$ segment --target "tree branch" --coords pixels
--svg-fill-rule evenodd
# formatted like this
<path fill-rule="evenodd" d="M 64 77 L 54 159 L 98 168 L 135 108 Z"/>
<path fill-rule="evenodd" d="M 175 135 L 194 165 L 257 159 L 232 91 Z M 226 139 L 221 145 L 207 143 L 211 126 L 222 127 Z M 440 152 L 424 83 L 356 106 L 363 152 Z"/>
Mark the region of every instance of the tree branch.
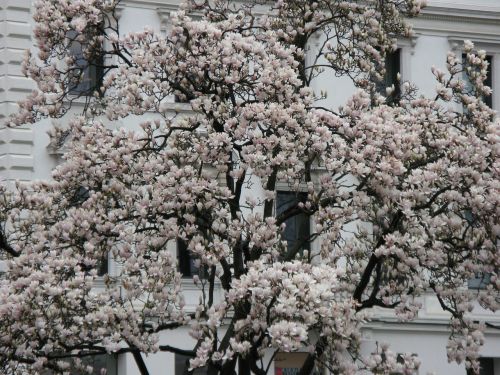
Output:
<path fill-rule="evenodd" d="M 187 350 L 174 347 L 173 347 L 169 345 L 161 345 L 160 347 L 159 345 L 159 350 L 162 351 L 172 352 L 173 353 L 191 357 L 195 357 L 196 356 L 196 352 L 193 350 Z"/>
<path fill-rule="evenodd" d="M 0 230 L 0 250 L 4 250 L 5 251 L 9 254 L 14 257 L 18 257 L 20 256 L 20 252 L 18 252 L 8 243 L 3 231 L 4 230 Z"/>

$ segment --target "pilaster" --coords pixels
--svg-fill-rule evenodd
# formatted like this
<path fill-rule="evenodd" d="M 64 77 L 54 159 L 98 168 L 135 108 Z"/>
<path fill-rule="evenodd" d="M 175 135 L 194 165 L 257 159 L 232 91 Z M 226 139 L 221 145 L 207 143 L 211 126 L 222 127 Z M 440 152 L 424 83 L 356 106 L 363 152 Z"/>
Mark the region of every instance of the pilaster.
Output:
<path fill-rule="evenodd" d="M 17 111 L 17 102 L 27 96 L 35 86 L 28 78 L 24 77 L 21 71 L 21 64 L 26 50 L 32 47 L 31 32 L 31 0 L 2 0 L 0 4 L 0 179 L 14 180 L 15 179 L 28 180 L 32 178 L 34 165 L 33 152 L 33 129 L 23 127 L 13 128 L 7 128 L 5 124 L 9 115 Z"/>

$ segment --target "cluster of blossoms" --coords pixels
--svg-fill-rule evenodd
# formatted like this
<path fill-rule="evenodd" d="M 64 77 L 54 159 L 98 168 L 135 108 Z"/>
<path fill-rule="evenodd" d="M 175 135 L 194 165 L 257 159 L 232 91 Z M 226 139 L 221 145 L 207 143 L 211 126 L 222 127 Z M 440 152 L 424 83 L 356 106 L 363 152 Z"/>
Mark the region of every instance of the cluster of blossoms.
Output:
<path fill-rule="evenodd" d="M 270 367 L 261 361 L 266 351 L 309 351 L 300 375 L 310 374 L 319 362 L 335 374 L 410 372 L 418 367 L 418 360 L 409 355 L 400 360 L 384 345 L 369 357 L 360 354 L 361 330 L 368 311 L 375 307 L 392 308 L 402 321 L 416 318 L 422 294 L 432 292 L 452 318 L 448 353 L 450 361 L 464 362 L 476 372 L 483 327 L 468 318 L 475 302 L 492 311 L 498 310 L 500 256 L 497 241 L 500 234 L 500 124 L 483 100 L 491 91 L 485 84 L 486 55 L 467 42 L 465 62 L 449 53 L 447 72 L 433 71 L 439 83 L 436 99 L 417 98 L 409 88 L 398 105 L 388 105 L 373 90 L 373 80 L 380 76 L 385 54 L 393 48 L 396 36 L 411 33 L 402 17 L 416 15 L 425 2 L 416 0 L 390 0 L 361 3 L 336 0 L 275 2 L 267 15 L 255 16 L 267 4 L 188 1 L 172 18 L 172 28 L 166 36 L 150 30 L 119 36 L 114 1 L 39 0 L 35 5 L 36 34 L 40 55 L 26 60 L 26 73 L 38 83 L 38 90 L 21 104 L 21 111 L 11 119 L 16 124 L 65 115 L 72 102 L 71 88 L 83 76 L 73 73 L 80 68 L 69 50 L 76 39 L 90 65 L 105 61 L 103 82 L 88 99 L 85 116 L 74 119 L 64 132 L 72 136 L 64 162 L 53 172 L 52 181 L 20 184 L 10 191 L 0 185 L 0 249 L 11 256 L 0 290 L 0 364 L 8 375 L 48 368 L 63 374 L 71 365 L 84 370 L 80 357 L 91 354 L 131 352 L 143 375 L 148 373 L 141 354 L 168 351 L 190 355 L 192 368 L 207 366 L 211 373 L 232 374 L 239 363 L 239 373 L 264 375 Z M 338 113 L 318 106 L 310 83 L 325 70 L 351 77 L 359 89 Z M 183 291 L 173 247 L 181 239 L 203 274 L 193 276 L 203 295 L 195 311 L 185 311 Z M 288 222 L 299 214 L 313 219 L 310 236 L 289 247 L 282 234 Z M 182 350 L 159 342 L 160 332 L 188 325 L 196 344 L 193 350 Z M 276 211 L 275 192 L 283 184 L 302 198 L 282 212 Z M 136 130 L 113 130 L 113 122 L 130 115 L 144 116 Z M 462 287 L 476 274 L 490 275 L 487 287 L 479 292 Z M 191 105 L 191 114 L 173 115 L 168 103 L 175 96 Z M 312 62 L 305 58 L 311 39 L 321 35 L 324 41 Z M 106 262 L 112 266 L 104 276 L 98 269 Z M 202 11 L 202 20 L 194 20 L 189 14 Z M 220 301 L 214 296 L 219 285 L 224 293 Z M 449 102 L 458 103 L 464 110 L 454 111 Z M 464 70 L 471 84 L 462 80 Z"/>
<path fill-rule="evenodd" d="M 84 72 L 91 67 L 98 67 L 104 71 L 111 69 L 114 65 L 106 65 L 107 54 L 103 48 L 106 38 L 106 30 L 117 32 L 115 12 L 116 0 L 103 0 L 49 1 L 39 0 L 34 2 L 34 7 L 33 11 L 35 23 L 33 34 L 36 40 L 37 54 L 35 58 L 29 50 L 22 67 L 24 73 L 36 81 L 38 86 L 38 90 L 34 90 L 25 101 L 19 103 L 20 111 L 15 121 L 18 124 L 37 121 L 47 116 L 57 116 L 66 113 L 68 107 L 76 98 L 74 89 L 84 77 Z M 81 50 L 81 57 L 76 57 L 72 51 L 76 48 Z M 122 53 L 116 43 L 112 48 L 118 53 Z M 87 95 L 91 91 L 86 91 L 77 96 Z"/>

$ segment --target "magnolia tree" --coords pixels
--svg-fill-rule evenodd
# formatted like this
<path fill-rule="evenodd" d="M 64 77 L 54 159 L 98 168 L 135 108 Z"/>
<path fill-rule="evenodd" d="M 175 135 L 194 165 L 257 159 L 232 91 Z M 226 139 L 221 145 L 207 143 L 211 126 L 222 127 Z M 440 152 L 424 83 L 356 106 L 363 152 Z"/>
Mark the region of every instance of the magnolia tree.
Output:
<path fill-rule="evenodd" d="M 361 351 L 361 329 L 375 307 L 391 308 L 399 319 L 406 322 L 417 317 L 422 294 L 433 294 L 450 317 L 448 361 L 464 362 L 470 373 L 477 373 L 483 326 L 469 317 L 475 303 L 495 312 L 499 306 L 500 162 L 500 125 L 483 99 L 491 91 L 485 84 L 487 65 L 485 54 L 466 42 L 466 57 L 447 55 L 447 72 L 433 71 L 439 85 L 435 98 L 419 97 L 412 85 L 404 84 L 399 102 L 378 94 L 377 84 L 383 77 L 385 55 L 395 48 L 395 38 L 412 34 L 404 19 L 418 14 L 423 0 L 382 0 L 361 2 L 333 0 L 259 2 L 186 1 L 172 18 L 167 36 L 148 29 L 124 35 L 119 33 L 115 2 L 102 0 L 37 0 L 34 9 L 37 55 L 26 57 L 25 73 L 39 86 L 23 103 L 9 126 L 64 116 L 76 98 L 75 88 L 93 67 L 101 72 L 103 80 L 87 87 L 85 112 L 57 135 L 71 135 L 64 162 L 54 170 L 51 180 L 0 188 L 0 249 L 10 259 L 0 287 L 0 364 L 5 374 L 86 372 L 84 357 L 106 353 L 131 353 L 141 374 L 149 374 L 143 355 L 166 351 L 190 356 L 189 371 L 204 366 L 208 374 L 268 374 L 272 352 L 307 351 L 300 375 L 310 374 L 319 366 L 336 374 L 412 372 L 420 364 L 409 354 L 401 362 L 386 344 L 365 356 Z M 324 74 L 350 77 L 359 89 L 339 111 L 322 106 L 323 94 L 314 92 L 309 85 Z M 195 311 L 185 308 L 181 278 L 172 244 L 181 239 L 204 275 L 192 277 L 202 296 Z M 291 245 L 284 238 L 285 225 L 298 215 L 312 218 L 310 234 Z M 174 347 L 166 331 L 187 328 L 196 345 L 189 350 Z M 298 194 L 294 203 L 278 214 L 275 205 L 277 183 Z M 131 115 L 145 115 L 134 130 L 113 130 L 113 122 Z M 174 115 L 168 105 L 174 95 L 193 109 L 188 116 Z M 466 281 L 478 275 L 489 275 L 484 290 L 468 290 Z M 97 269 L 109 256 L 116 265 L 114 272 L 100 277 Z M 81 56 L 75 58 L 74 45 L 81 47 Z"/>

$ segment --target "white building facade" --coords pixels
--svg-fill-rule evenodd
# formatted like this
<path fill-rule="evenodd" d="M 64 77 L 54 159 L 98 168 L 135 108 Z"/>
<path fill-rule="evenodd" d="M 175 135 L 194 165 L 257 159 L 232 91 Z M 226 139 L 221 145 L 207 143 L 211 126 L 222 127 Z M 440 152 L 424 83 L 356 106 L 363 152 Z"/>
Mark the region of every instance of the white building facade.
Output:
<path fill-rule="evenodd" d="M 436 82 L 431 72 L 432 65 L 445 70 L 446 54 L 451 49 L 459 55 L 465 38 L 473 41 L 479 49 L 484 49 L 491 60 L 490 74 L 493 91 L 491 105 L 494 110 L 500 111 L 500 0 L 430 0 L 429 5 L 420 17 L 409 21 L 414 25 L 415 35 L 412 39 L 398 41 L 398 63 L 402 80 L 415 83 L 423 95 L 434 95 Z M 30 92 L 34 84 L 21 74 L 21 62 L 26 49 L 32 48 L 32 0 L 0 0 L 0 179 L 11 181 L 49 178 L 51 169 L 58 163 L 60 152 L 51 142 L 47 132 L 53 125 L 50 120 L 45 120 L 35 126 L 16 128 L 6 128 L 3 123 L 7 116 L 17 110 L 16 103 Z M 415 322 L 400 324 L 391 312 L 381 310 L 376 312 L 373 319 L 363 331 L 364 351 L 369 352 L 380 342 L 390 342 L 393 350 L 399 353 L 408 352 L 418 355 L 422 363 L 418 374 L 423 375 L 432 372 L 444 375 L 466 375 L 465 366 L 447 362 L 446 343 L 449 335 L 447 314 L 443 312 L 436 299 L 430 296 L 422 299 L 423 307 Z M 140 30 L 147 26 L 160 31 L 168 30 L 171 11 L 177 10 L 177 0 L 122 0 L 119 11 L 120 33 Z M 484 375 L 500 375 L 500 329 L 486 328 L 486 343 L 481 351 Z M 346 101 L 354 89 L 351 81 L 332 77 L 313 84 L 315 89 L 329 92 L 324 104 L 336 108 Z M 152 375 L 181 375 L 183 358 L 170 353 L 160 353 L 144 358 Z M 270 375 L 294 374 L 293 369 L 299 366 L 304 354 L 294 353 L 277 357 Z M 117 375 L 139 375 L 131 355 L 122 355 L 109 360 L 109 373 Z M 195 342 L 190 339 L 186 328 L 165 332 L 162 343 L 191 350 Z M 473 312 L 478 320 L 500 327 L 500 314 L 492 315 L 479 307 Z M 186 278 L 187 303 L 194 307 L 198 300 L 197 291 L 190 279 Z M 188 104 L 172 102 L 172 109 L 189 112 Z M 128 117 L 119 125 L 134 126 L 134 118 Z M 76 104 L 74 111 L 80 110 Z"/>

